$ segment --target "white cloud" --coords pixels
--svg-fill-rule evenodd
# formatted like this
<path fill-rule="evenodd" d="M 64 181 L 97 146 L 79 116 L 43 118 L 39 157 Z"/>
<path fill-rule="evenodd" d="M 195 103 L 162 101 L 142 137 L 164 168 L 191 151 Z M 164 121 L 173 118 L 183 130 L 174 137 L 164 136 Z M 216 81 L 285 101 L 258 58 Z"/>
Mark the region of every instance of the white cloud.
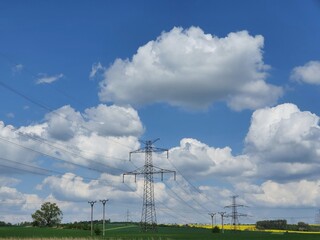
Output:
<path fill-rule="evenodd" d="M 262 35 L 252 36 L 245 31 L 232 33 L 222 39 L 210 34 L 206 34 L 198 27 L 192 27 L 185 30 L 176 27 L 168 32 L 164 32 L 155 40 L 141 46 L 131 60 L 117 59 L 110 68 L 106 70 L 104 79 L 100 84 L 99 96 L 101 101 L 135 105 L 150 104 L 157 102 L 164 102 L 174 106 L 195 109 L 203 109 L 207 108 L 216 101 L 225 101 L 233 110 L 254 109 L 264 106 L 275 104 L 282 92 L 282 88 L 266 83 L 268 65 L 263 62 L 262 51 L 264 41 Z"/>
<path fill-rule="evenodd" d="M 319 206 L 320 202 L 320 196 L 319 181 L 312 181 L 304 180 L 294 181 L 287 183 L 278 183 L 272 180 L 268 180 L 260 185 L 261 186 L 246 184 L 242 184 L 238 186 L 239 191 L 245 192 L 244 189 L 248 189 L 247 190 L 245 195 L 248 202 L 257 206 L 274 207 L 311 207 L 309 206 L 315 207 Z"/>
<path fill-rule="evenodd" d="M 91 71 L 89 75 L 89 79 L 93 80 L 98 74 L 101 75 L 99 74 L 104 74 L 102 73 L 106 70 L 105 66 L 104 68 L 100 62 L 97 63 L 94 63 L 92 66 Z"/>
<path fill-rule="evenodd" d="M 112 201 L 116 201 L 129 203 L 133 201 L 135 202 L 139 202 L 142 195 L 143 189 L 143 180 L 139 179 L 136 184 L 134 181 L 126 181 L 126 184 L 122 183 L 122 177 L 108 174 L 103 174 L 96 180 L 91 180 L 87 181 L 83 179 L 83 178 L 72 173 L 67 173 L 62 176 L 51 176 L 44 179 L 42 183 L 38 187 L 39 190 L 46 188 L 50 189 L 54 198 L 65 201 L 83 201 L 105 199 L 112 195 Z"/>
<path fill-rule="evenodd" d="M 25 67 L 21 64 L 19 64 L 15 65 L 12 69 L 13 73 L 16 73 L 21 72 L 24 68 Z"/>
<path fill-rule="evenodd" d="M 3 186 L 12 186 L 17 184 L 21 181 L 15 178 L 10 177 L 0 176 L 0 181 Z"/>
<path fill-rule="evenodd" d="M 31 167 L 18 165 L 22 158 L 25 164 L 32 165 L 38 165 L 36 160 L 41 156 L 40 152 L 66 161 L 72 163 L 78 164 L 96 169 L 113 173 L 128 169 L 128 152 L 135 149 L 139 148 L 138 138 L 143 132 L 143 126 L 136 111 L 128 107 L 108 106 L 100 105 L 96 108 L 92 108 L 85 110 L 85 114 L 76 111 L 69 106 L 64 106 L 57 110 L 46 115 L 44 123 L 21 127 L 17 129 L 0 121 L 0 148 L 2 155 L 0 171 L 8 171 L 6 172 L 18 171 L 18 169 L 36 171 Z M 33 138 L 38 138 L 47 139 L 37 141 Z"/>
<path fill-rule="evenodd" d="M 320 136 L 319 117 L 307 111 L 300 111 L 296 105 L 292 104 L 284 104 L 271 108 L 260 109 L 254 112 L 252 116 L 250 128 L 245 140 L 246 144 L 246 153 L 259 167 L 258 172 L 260 177 L 269 177 L 280 178 L 284 180 L 288 180 L 292 177 L 297 178 L 314 178 L 320 169 L 320 153 L 319 149 L 320 145 Z"/>
<path fill-rule="evenodd" d="M 141 122 L 137 111 L 130 107 L 109 106 L 101 104 L 96 107 L 93 107 L 85 110 L 85 118 L 88 119 L 86 124 L 88 128 L 96 131 L 99 135 L 106 136 L 139 136 L 143 133 L 144 129 Z"/>
<path fill-rule="evenodd" d="M 320 61 L 309 61 L 309 62 L 302 66 L 295 67 L 292 71 L 291 75 L 291 79 L 301 82 L 304 82 L 310 84 L 314 84 L 319 85 L 320 83 Z"/>
<path fill-rule="evenodd" d="M 191 138 L 182 138 L 180 145 L 169 150 L 169 158 L 182 174 L 193 182 L 200 179 L 202 184 L 200 188 L 215 204 L 216 208 L 230 204 L 230 195 L 239 194 L 243 197 L 243 203 L 250 206 L 283 207 L 315 206 L 320 203 L 317 177 L 320 170 L 319 151 L 320 138 L 319 117 L 311 112 L 300 110 L 295 104 L 282 104 L 275 107 L 256 110 L 252 115 L 251 124 L 245 140 L 245 149 L 243 154 L 233 155 L 231 147 L 216 148 Z M 95 180 L 85 178 L 78 175 L 83 170 L 73 169 L 74 173 L 67 173 L 62 176 L 51 176 L 44 179 L 38 187 L 39 191 L 52 194 L 46 198 L 60 201 L 67 214 L 72 215 L 80 206 L 75 202 L 88 206 L 86 201 L 112 197 L 112 202 L 117 202 L 111 212 L 113 219 L 122 220 L 121 209 L 134 206 L 132 211 L 140 212 L 143 190 L 143 176 L 138 177 L 136 184 L 133 176 L 126 176 L 124 185 L 120 173 L 133 170 L 143 165 L 144 158 L 140 156 L 134 159 L 132 166 L 128 161 L 128 152 L 139 148 L 138 137 L 142 134 L 144 129 L 137 112 L 130 107 L 108 106 L 102 104 L 96 107 L 89 108 L 80 113 L 69 106 L 65 106 L 45 116 L 43 123 L 17 128 L 0 122 L 0 137 L 16 144 L 0 140 L 1 156 L 17 162 L 24 158 L 24 163 L 33 165 L 40 163 L 38 154 L 19 147 L 21 145 L 61 158 L 67 161 L 107 172 L 101 175 Z M 159 176 L 155 177 L 156 200 L 166 203 L 164 208 L 159 207 L 159 217 L 167 218 L 166 207 L 178 209 L 187 217 L 182 221 L 188 221 L 195 218 L 194 210 L 190 209 L 189 204 L 199 211 L 203 211 L 197 202 L 209 207 L 208 199 L 189 188 L 178 173 L 177 181 L 158 182 Z M 0 190 L 0 199 L 6 199 L 7 206 L 15 207 L 19 206 L 24 212 L 28 212 L 30 219 L 30 211 L 38 207 L 45 198 L 32 194 L 23 194 L 12 186 L 19 185 L 17 181 L 9 186 L 9 178 L 0 178 L 5 184 Z M 176 170 L 162 155 L 154 154 L 154 164 L 162 168 Z M 36 141 L 24 135 L 46 138 L 50 141 L 49 145 L 41 141 Z M 79 210 L 79 214 L 85 217 L 89 212 L 89 208 Z M 9 173 L 14 170 L 2 166 L 1 172 Z M 177 195 L 183 198 L 188 203 L 182 203 Z M 202 221 L 202 216 L 196 216 L 197 220 Z M 9 217 L 15 222 L 14 215 Z M 0 165 L 6 162 L 0 159 Z M 61 169 L 66 172 L 64 165 Z"/>
<path fill-rule="evenodd" d="M 180 141 L 180 146 L 172 149 L 170 149 L 170 158 L 176 167 L 188 177 L 217 178 L 224 178 L 230 180 L 241 177 L 249 177 L 255 174 L 256 167 L 246 155 L 233 156 L 229 147 L 221 148 L 217 148 L 211 147 L 194 139 L 187 138 Z"/>
<path fill-rule="evenodd" d="M 138 115 L 137 111 L 130 107 L 110 106 L 101 104 L 96 107 L 89 108 L 84 110 L 84 114 L 77 112 L 69 106 L 62 107 L 46 115 L 47 125 L 47 131 L 51 137 L 60 140 L 70 140 L 76 133 L 81 134 L 88 135 L 94 132 L 99 135 L 104 136 L 112 136 L 116 137 L 127 136 L 139 136 L 143 133 L 144 129 Z"/>
<path fill-rule="evenodd" d="M 35 210 L 40 204 L 41 206 L 42 199 L 37 196 L 38 195 L 33 194 L 29 194 L 23 193 L 19 191 L 15 188 L 9 187 L 3 184 L 0 187 L 0 195 L 1 203 L 0 208 L 2 213 L 1 220 L 7 222 L 16 223 L 24 221 L 31 221 L 31 212 Z"/>
<path fill-rule="evenodd" d="M 23 158 L 25 164 L 33 164 L 35 157 L 39 155 L 26 149 L 34 145 L 29 141 L 20 136 L 15 132 L 17 129 L 10 125 L 6 125 L 0 120 L 0 149 L 1 153 L 0 164 L 1 164 L 0 171 L 8 173 L 24 167 L 16 163 L 20 162 Z M 20 145 L 26 146 L 24 148 L 18 147 Z"/>
<path fill-rule="evenodd" d="M 61 73 L 62 74 L 58 74 L 53 76 L 48 76 L 45 74 L 39 74 L 42 76 L 36 80 L 36 83 L 39 84 L 49 84 L 54 82 L 62 78 L 63 77 L 65 76 Z"/>

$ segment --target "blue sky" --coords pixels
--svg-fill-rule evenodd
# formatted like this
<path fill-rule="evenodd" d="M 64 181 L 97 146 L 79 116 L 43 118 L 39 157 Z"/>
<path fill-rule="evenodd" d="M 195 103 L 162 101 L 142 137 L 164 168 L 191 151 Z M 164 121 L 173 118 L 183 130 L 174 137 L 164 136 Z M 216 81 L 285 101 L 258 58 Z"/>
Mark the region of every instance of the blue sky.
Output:
<path fill-rule="evenodd" d="M 161 139 L 156 145 L 170 149 L 170 162 L 161 156 L 153 156 L 156 165 L 179 170 L 177 182 L 169 178 L 155 185 L 156 197 L 159 202 L 158 222 L 194 222 L 211 223 L 207 211 L 220 211 L 231 202 L 231 195 L 239 195 L 239 202 L 251 207 L 244 210 L 251 216 L 241 221 L 252 222 L 261 219 L 285 218 L 292 222 L 304 221 L 312 223 L 320 203 L 319 177 L 320 159 L 319 97 L 320 89 L 319 27 L 320 1 L 193 1 L 4 1 L 0 3 L 0 123 L 0 148 L 3 153 L 0 169 L 0 189 L 1 213 L 0 220 L 13 222 L 30 221 L 30 215 L 44 200 L 56 201 L 64 211 L 64 221 L 76 221 L 78 216 L 89 220 L 89 206 L 86 201 L 98 198 L 109 198 L 111 220 L 124 220 L 128 208 L 132 219 L 139 222 L 143 179 L 135 183 L 130 178 L 126 186 L 121 183 L 121 171 L 131 171 L 137 166 L 143 165 L 143 156 L 135 158 L 133 164 L 128 162 L 128 153 L 140 147 L 139 139 Z M 175 218 L 167 213 L 173 210 L 184 213 Z M 96 218 L 101 212 L 96 208 Z"/>

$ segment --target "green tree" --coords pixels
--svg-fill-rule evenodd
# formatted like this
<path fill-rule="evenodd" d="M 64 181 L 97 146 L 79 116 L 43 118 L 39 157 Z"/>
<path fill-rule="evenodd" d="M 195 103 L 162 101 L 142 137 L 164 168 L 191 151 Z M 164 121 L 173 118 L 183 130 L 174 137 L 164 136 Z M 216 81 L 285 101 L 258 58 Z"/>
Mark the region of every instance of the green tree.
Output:
<path fill-rule="evenodd" d="M 63 214 L 61 210 L 59 208 L 56 203 L 55 203 L 46 202 L 42 204 L 40 210 L 35 210 L 37 211 L 33 214 L 32 215 L 33 221 L 33 225 L 36 226 L 47 226 L 51 227 L 52 226 L 57 225 L 61 222 Z"/>

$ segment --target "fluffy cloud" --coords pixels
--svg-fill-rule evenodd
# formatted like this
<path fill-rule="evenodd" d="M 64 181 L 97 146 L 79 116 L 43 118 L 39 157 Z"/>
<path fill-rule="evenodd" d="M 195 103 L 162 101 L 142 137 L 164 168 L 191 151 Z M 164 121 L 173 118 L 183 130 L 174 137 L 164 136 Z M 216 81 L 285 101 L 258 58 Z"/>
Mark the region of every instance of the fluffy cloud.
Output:
<path fill-rule="evenodd" d="M 192 182 L 200 179 L 203 185 L 199 188 L 207 197 L 192 189 L 178 174 L 177 182 L 171 181 L 171 177 L 165 177 L 165 182 L 159 182 L 159 176 L 155 176 L 155 193 L 159 216 L 167 221 L 172 207 L 183 214 L 181 222 L 194 220 L 205 221 L 201 216 L 195 216 L 196 212 L 202 212 L 206 206 L 215 203 L 215 209 L 220 210 L 224 206 L 230 204 L 230 197 L 235 192 L 240 194 L 246 205 L 267 207 L 290 206 L 315 206 L 320 203 L 317 177 L 320 169 L 319 158 L 320 129 L 318 116 L 308 111 L 301 111 L 295 104 L 283 104 L 275 107 L 256 110 L 252 115 L 251 124 L 245 140 L 245 148 L 243 154 L 233 155 L 231 147 L 217 148 L 191 138 L 182 138 L 180 145 L 169 150 L 170 161 L 166 161 L 162 155 L 154 154 L 155 165 L 174 170 L 174 166 L 188 179 Z M 134 164 L 128 164 L 128 152 L 139 148 L 138 138 L 144 130 L 137 112 L 130 107 L 108 106 L 102 104 L 96 107 L 87 109 L 80 113 L 69 106 L 65 106 L 45 116 L 43 123 L 17 128 L 0 122 L 0 148 L 4 159 L 0 159 L 1 171 L 8 173 L 19 164 L 13 162 L 9 166 L 5 158 L 18 162 L 24 158 L 24 164 L 40 165 L 39 154 L 26 149 L 31 148 L 71 162 L 106 172 L 94 180 L 78 176 L 88 174 L 77 169 L 72 173 L 47 177 L 37 186 L 41 194 L 51 194 L 47 199 L 62 201 L 61 204 L 71 216 L 76 210 L 85 218 L 89 213 L 89 208 L 84 209 L 74 202 L 79 202 L 88 207 L 86 201 L 112 197 L 115 206 L 109 212 L 113 219 L 122 219 L 120 212 L 129 205 L 133 212 L 140 214 L 143 190 L 143 176 L 138 177 L 136 184 L 133 176 L 127 176 L 122 184 L 121 172 L 133 170 L 143 165 L 143 156 L 133 160 Z M 10 178 L 2 177 L 1 181 L 6 184 L 0 188 L 0 197 L 6 202 L 6 206 L 18 207 L 31 218 L 29 213 L 47 198 L 32 194 L 24 194 L 14 188 L 20 182 L 14 181 L 9 186 Z M 51 142 L 34 141 L 38 137 L 44 138 Z M 16 222 L 11 215 L 10 221 Z M 27 147 L 22 149 L 19 145 Z"/>
<path fill-rule="evenodd" d="M 273 177 L 287 179 L 291 177 L 300 178 L 313 178 L 320 169 L 320 153 L 319 149 L 320 145 L 320 136 L 319 117 L 307 111 L 300 111 L 296 105 L 292 104 L 283 104 L 272 108 L 267 108 L 258 110 L 253 113 L 250 128 L 245 140 L 246 144 L 246 152 L 255 163 L 260 166 L 258 172 L 261 177 Z"/>
<path fill-rule="evenodd" d="M 320 203 L 320 196 L 319 181 L 312 181 L 304 180 L 294 181 L 287 183 L 278 183 L 274 181 L 269 180 L 259 185 L 252 185 L 244 183 L 237 186 L 238 190 L 244 193 L 249 204 L 253 204 L 257 206 L 280 207 L 294 207 L 309 206 L 317 207 Z"/>
<path fill-rule="evenodd" d="M 210 34 L 205 34 L 199 27 L 192 27 L 185 30 L 175 27 L 169 32 L 164 32 L 155 40 L 141 46 L 131 60 L 117 59 L 105 73 L 105 78 L 100 84 L 101 89 L 99 95 L 101 101 L 138 105 L 159 102 L 165 102 L 171 105 L 185 108 L 198 109 L 206 108 L 216 101 L 225 101 L 234 110 L 253 109 L 268 105 L 273 105 L 282 93 L 282 88 L 266 83 L 267 71 L 268 66 L 263 63 L 262 50 L 264 41 L 262 36 L 251 36 L 246 31 L 231 33 L 222 39 Z"/>
<path fill-rule="evenodd" d="M 122 219 L 121 213 L 125 207 L 130 206 L 130 212 L 136 212 L 136 216 L 140 216 L 143 196 L 143 191 L 144 183 L 143 176 L 137 178 L 137 182 L 134 181 L 134 177 L 126 176 L 124 184 L 121 177 L 107 174 L 102 174 L 99 179 L 86 181 L 83 178 L 71 173 L 68 173 L 62 176 L 51 176 L 46 178 L 38 188 L 40 190 L 45 188 L 50 189 L 53 198 L 59 201 L 86 202 L 89 200 L 96 200 L 110 198 L 107 206 L 113 206 L 108 209 L 108 216 L 114 219 Z M 203 215 L 198 212 L 206 208 L 202 206 L 207 203 L 207 199 L 203 199 L 200 195 L 188 190 L 188 187 L 181 188 L 182 182 L 178 179 L 179 183 L 169 180 L 170 184 L 163 182 L 154 182 L 155 196 L 155 200 L 157 207 L 157 215 L 158 221 L 169 222 L 176 222 L 176 221 L 189 223 L 193 221 L 196 213 L 199 218 L 203 218 Z M 173 215 L 170 209 L 174 209 L 180 213 Z M 135 221 L 140 221 L 139 217 L 135 217 Z M 196 212 L 192 212 L 194 209 Z"/>
<path fill-rule="evenodd" d="M 211 147 L 194 139 L 187 138 L 180 141 L 180 146 L 172 149 L 170 149 L 170 159 L 179 170 L 189 177 L 200 177 L 227 178 L 230 180 L 234 178 L 238 178 L 240 176 L 245 177 L 249 177 L 254 174 L 256 167 L 246 155 L 233 156 L 229 147 L 221 148 L 217 148 Z"/>
<path fill-rule="evenodd" d="M 46 115 L 47 125 L 46 131 L 52 138 L 60 140 L 68 140 L 72 138 L 77 131 L 80 134 L 89 135 L 92 131 L 102 136 L 112 136 L 116 137 L 125 136 L 140 136 L 144 130 L 137 112 L 133 109 L 129 107 L 109 106 L 101 104 L 99 106 L 85 109 L 84 114 L 77 112 L 69 106 L 65 106 L 58 109 L 53 112 Z"/>
<path fill-rule="evenodd" d="M 310 84 L 314 84 L 319 85 L 320 83 L 320 61 L 311 61 L 302 66 L 295 67 L 292 71 L 291 75 L 291 79 L 301 82 L 304 82 Z"/>
<path fill-rule="evenodd" d="M 140 136 L 144 130 L 142 124 L 138 115 L 137 111 L 130 107 L 108 106 L 101 104 L 96 107 L 87 109 L 85 111 L 85 118 L 88 119 L 86 126 L 90 129 L 95 130 L 99 135 L 106 136 Z"/>
<path fill-rule="evenodd" d="M 27 149 L 33 146 L 32 142 L 22 137 L 14 131 L 17 130 L 13 126 L 9 125 L 5 125 L 4 122 L 0 121 L 0 149 L 1 153 L 0 164 L 0 171 L 8 173 L 15 171 L 18 169 L 22 169 L 23 171 L 23 166 L 20 164 L 16 164 L 23 159 L 23 163 L 29 164 L 34 163 L 34 159 L 38 154 L 31 152 Z M 23 144 L 24 148 L 18 146 Z"/>
<path fill-rule="evenodd" d="M 2 213 L 1 220 L 3 221 L 17 223 L 15 222 L 30 221 L 30 212 L 34 211 L 37 207 L 39 203 L 40 205 L 43 200 L 34 194 L 26 194 L 19 191 L 15 188 L 6 186 L 2 184 L 0 187 L 0 194 L 1 204 L 0 209 Z M 12 214 L 13 211 L 16 214 Z M 19 211 L 17 212 L 17 208 Z"/>
<path fill-rule="evenodd" d="M 128 152 L 139 147 L 138 137 L 143 133 L 143 127 L 136 111 L 128 107 L 123 107 L 99 105 L 97 108 L 86 109 L 84 115 L 69 106 L 65 106 L 57 110 L 46 115 L 44 123 L 22 127 L 15 129 L 12 125 L 5 126 L 3 122 L 0 122 L 0 147 L 2 154 L 2 159 L 0 159 L 1 171 L 11 171 L 20 169 L 38 173 L 40 172 L 36 169 L 26 165 L 21 167 L 18 163 L 23 159 L 25 164 L 37 165 L 37 159 L 41 156 L 40 152 L 69 162 L 86 166 L 103 171 L 120 171 L 120 169 L 127 169 Z"/>

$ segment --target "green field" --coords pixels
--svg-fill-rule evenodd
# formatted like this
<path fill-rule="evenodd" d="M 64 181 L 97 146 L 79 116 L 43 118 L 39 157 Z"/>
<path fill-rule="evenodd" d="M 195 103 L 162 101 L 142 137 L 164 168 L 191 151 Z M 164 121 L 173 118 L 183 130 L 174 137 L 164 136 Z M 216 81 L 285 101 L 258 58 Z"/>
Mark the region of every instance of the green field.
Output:
<path fill-rule="evenodd" d="M 156 233 L 142 233 L 137 225 L 130 225 L 112 224 L 107 226 L 104 239 L 111 240 L 180 240 L 189 240 L 187 239 L 199 240 L 257 240 L 320 240 L 320 234 L 288 233 L 278 234 L 262 232 L 242 231 L 237 232 L 227 231 L 224 234 L 220 233 L 213 233 L 207 229 L 187 227 L 159 227 L 158 232 Z M 86 230 L 65 229 L 49 228 L 19 227 L 0 227 L 0 238 L 20 239 L 23 238 L 40 238 L 44 239 L 53 238 L 71 238 L 75 239 L 80 238 L 90 239 L 90 231 Z M 94 236 L 95 239 L 104 238 L 101 236 Z"/>

